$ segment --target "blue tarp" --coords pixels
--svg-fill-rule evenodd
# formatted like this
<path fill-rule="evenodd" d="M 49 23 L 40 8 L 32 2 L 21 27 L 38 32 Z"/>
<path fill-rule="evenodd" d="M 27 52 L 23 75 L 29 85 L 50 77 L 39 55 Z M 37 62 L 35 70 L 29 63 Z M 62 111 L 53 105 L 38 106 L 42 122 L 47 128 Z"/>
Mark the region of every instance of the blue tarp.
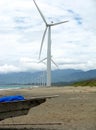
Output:
<path fill-rule="evenodd" d="M 11 96 L 6 96 L 0 97 L 0 102 L 10 102 L 22 100 L 25 100 L 23 96 L 19 95 L 13 95 Z"/>

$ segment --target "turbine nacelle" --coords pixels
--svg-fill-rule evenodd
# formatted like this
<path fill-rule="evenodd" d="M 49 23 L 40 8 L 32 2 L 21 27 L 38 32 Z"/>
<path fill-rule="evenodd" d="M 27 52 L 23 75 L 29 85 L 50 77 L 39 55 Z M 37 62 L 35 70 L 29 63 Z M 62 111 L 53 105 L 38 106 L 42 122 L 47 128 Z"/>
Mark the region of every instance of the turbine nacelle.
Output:
<path fill-rule="evenodd" d="M 65 23 L 69 21 L 65 21 L 56 23 L 55 24 L 52 20 L 50 24 L 48 24 L 44 16 L 36 3 L 35 0 L 33 0 L 34 4 L 36 5 L 37 9 L 39 12 L 39 13 L 41 16 L 46 26 L 46 27 L 53 26 L 64 23 Z"/>
<path fill-rule="evenodd" d="M 52 55 L 51 57 L 51 61 L 59 70 L 59 67 L 52 58 Z M 47 60 L 47 58 L 45 58 L 41 60 L 37 63 L 44 63 L 45 65 L 47 64 L 43 61 Z"/>
<path fill-rule="evenodd" d="M 55 23 L 52 21 L 52 23 L 46 25 L 47 27 L 52 26 L 53 26 L 65 23 L 69 22 L 70 21 L 66 21 Z"/>
<path fill-rule="evenodd" d="M 49 27 L 61 24 L 68 22 L 69 21 L 64 21 L 62 22 L 54 23 L 52 22 L 51 24 L 47 24 L 46 22 L 46 27 L 42 38 L 40 50 L 39 55 L 39 60 L 40 58 L 42 49 L 43 45 L 43 44 L 45 37 L 48 27 Z"/>

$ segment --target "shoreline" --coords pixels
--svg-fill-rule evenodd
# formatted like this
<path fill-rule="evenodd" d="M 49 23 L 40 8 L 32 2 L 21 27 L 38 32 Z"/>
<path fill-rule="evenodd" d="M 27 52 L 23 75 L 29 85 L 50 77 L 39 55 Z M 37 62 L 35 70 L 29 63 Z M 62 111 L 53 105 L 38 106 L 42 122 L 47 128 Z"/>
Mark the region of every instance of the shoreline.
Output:
<path fill-rule="evenodd" d="M 39 86 L 25 85 L 12 85 L 13 86 L 15 87 L 10 87 L 11 85 L 8 85 L 8 87 L 9 88 L 0 88 L 0 91 L 4 91 L 11 90 L 9 91 L 17 90 L 21 90 L 19 91 L 26 89 L 24 90 L 35 89 L 43 89 L 41 88 L 46 89 L 57 89 L 62 88 L 60 89 L 64 88 L 66 90 L 64 91 L 71 89 L 72 90 L 73 89 L 77 90 L 81 89 L 81 91 L 86 89 L 87 91 L 87 89 L 92 90 L 94 89 L 95 91 L 96 86 L 91 86 L 93 87 L 89 86 L 53 86 L 49 87 L 45 86 Z M 7 86 L 7 85 L 0 85 L 3 86 Z M 20 86 L 22 87 L 19 87 Z"/>

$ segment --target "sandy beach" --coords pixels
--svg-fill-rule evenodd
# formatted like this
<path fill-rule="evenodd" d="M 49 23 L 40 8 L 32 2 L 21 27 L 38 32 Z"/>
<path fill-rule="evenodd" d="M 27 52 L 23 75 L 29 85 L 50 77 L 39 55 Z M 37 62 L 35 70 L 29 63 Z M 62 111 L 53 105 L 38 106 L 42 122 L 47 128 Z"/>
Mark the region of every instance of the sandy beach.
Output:
<path fill-rule="evenodd" d="M 0 92 L 0 96 L 7 95 L 21 94 L 25 97 L 28 98 L 33 97 L 55 95 L 59 95 L 59 97 L 49 99 L 44 103 L 38 106 L 31 109 L 30 110 L 28 114 L 23 116 L 11 118 L 0 121 L 0 129 L 6 129 L 10 128 L 19 129 L 41 130 L 96 130 L 96 87 L 72 87 L 68 86 L 70 87 L 57 87 L 43 88 L 45 87 L 39 88 L 33 88 L 23 89 L 5 90 L 1 90 Z"/>

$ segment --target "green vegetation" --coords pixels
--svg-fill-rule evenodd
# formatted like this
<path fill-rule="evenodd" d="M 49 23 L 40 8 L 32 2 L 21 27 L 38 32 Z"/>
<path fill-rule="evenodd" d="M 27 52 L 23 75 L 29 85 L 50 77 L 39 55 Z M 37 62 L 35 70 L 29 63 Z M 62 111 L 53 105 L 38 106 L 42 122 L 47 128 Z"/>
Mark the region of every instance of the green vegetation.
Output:
<path fill-rule="evenodd" d="M 93 87 L 96 86 L 96 79 L 92 79 L 92 80 L 81 81 L 73 83 L 72 85 L 76 87 L 81 86 L 89 86 Z"/>

